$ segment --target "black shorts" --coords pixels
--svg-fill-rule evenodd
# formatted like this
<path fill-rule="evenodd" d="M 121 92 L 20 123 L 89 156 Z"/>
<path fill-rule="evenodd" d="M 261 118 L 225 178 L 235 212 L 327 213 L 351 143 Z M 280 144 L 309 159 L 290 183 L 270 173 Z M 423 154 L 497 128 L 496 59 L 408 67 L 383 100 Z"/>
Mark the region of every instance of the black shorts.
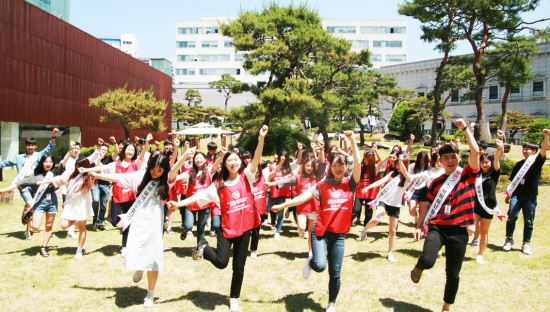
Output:
<path fill-rule="evenodd" d="M 474 210 L 475 214 L 479 215 L 481 218 L 486 219 L 493 219 L 493 215 L 490 214 L 486 212 L 484 208 L 480 205 L 476 203 L 474 207 Z"/>
<path fill-rule="evenodd" d="M 426 187 L 424 187 L 415 191 L 414 192 L 411 197 L 411 200 L 420 201 L 426 201 L 426 199 L 428 188 Z"/>
<path fill-rule="evenodd" d="M 402 207 L 397 207 L 388 205 L 382 202 L 381 202 L 377 205 L 379 206 L 383 206 L 385 209 L 387 215 L 398 219 L 400 215 L 400 208 Z"/>

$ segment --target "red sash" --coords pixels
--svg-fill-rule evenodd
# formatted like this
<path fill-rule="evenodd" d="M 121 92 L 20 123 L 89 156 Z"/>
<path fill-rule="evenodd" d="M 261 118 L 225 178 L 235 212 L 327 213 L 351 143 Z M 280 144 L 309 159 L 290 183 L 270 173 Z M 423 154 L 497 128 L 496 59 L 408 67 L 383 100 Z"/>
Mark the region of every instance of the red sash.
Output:
<path fill-rule="evenodd" d="M 117 183 L 113 183 L 112 194 L 113 202 L 118 203 L 123 203 L 136 200 L 135 194 L 131 190 L 127 188 L 120 187 Z M 138 170 L 137 166 L 135 162 L 131 161 L 128 167 L 124 168 L 121 161 L 117 160 L 116 165 L 115 173 L 128 173 L 133 172 Z"/>
<path fill-rule="evenodd" d="M 233 186 L 224 185 L 222 189 L 218 191 L 221 207 L 221 225 L 223 234 L 226 239 L 240 236 L 245 232 L 251 230 L 254 226 L 256 212 L 254 210 L 254 198 L 247 179 L 245 175 L 241 173 L 239 177 L 239 181 Z"/>
<path fill-rule="evenodd" d="M 332 185 L 324 181 L 319 182 L 318 186 L 321 205 L 315 227 L 315 232 L 317 236 L 323 236 L 327 231 L 338 234 L 345 234 L 350 230 L 354 193 L 351 188 L 349 177 L 345 177 L 339 185 Z"/>

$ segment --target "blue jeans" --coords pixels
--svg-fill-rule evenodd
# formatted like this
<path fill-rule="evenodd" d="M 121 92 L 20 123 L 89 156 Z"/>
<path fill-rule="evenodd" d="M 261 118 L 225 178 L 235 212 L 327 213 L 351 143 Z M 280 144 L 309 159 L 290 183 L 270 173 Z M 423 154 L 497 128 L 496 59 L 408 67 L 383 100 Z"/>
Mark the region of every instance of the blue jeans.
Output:
<path fill-rule="evenodd" d="M 518 218 L 520 210 L 522 210 L 524 222 L 523 241 L 525 244 L 530 242 L 534 226 L 534 222 L 535 214 L 537 203 L 537 195 L 516 195 L 511 197 L 509 207 L 508 215 L 508 219 L 506 223 L 506 237 L 512 239 L 515 228 L 515 224 Z"/>
<path fill-rule="evenodd" d="M 27 203 L 33 199 L 34 193 L 32 186 L 26 186 L 19 188 L 19 192 L 25 203 Z"/>
<path fill-rule="evenodd" d="M 95 184 L 91 189 L 92 197 L 93 201 L 92 206 L 94 213 L 94 217 L 93 217 L 95 225 L 102 225 L 104 221 L 106 211 L 106 207 L 108 202 L 110 198 L 110 185 Z"/>
<path fill-rule="evenodd" d="M 219 231 L 218 230 L 220 229 L 221 225 L 221 217 L 220 215 L 216 215 L 211 217 L 211 230 Z"/>
<path fill-rule="evenodd" d="M 270 215 L 271 213 L 272 222 L 276 219 L 276 232 L 278 233 L 282 232 L 282 228 L 284 219 L 284 209 L 280 209 L 277 213 L 271 212 L 271 207 L 274 205 L 278 205 L 283 203 L 286 201 L 286 197 L 280 197 L 276 198 L 272 198 L 269 202 L 270 206 L 269 207 Z"/>
<path fill-rule="evenodd" d="M 204 209 L 197 211 L 190 211 L 185 207 L 184 214 L 184 222 L 183 226 L 185 231 L 191 231 L 195 222 L 195 218 L 197 217 L 197 244 L 204 239 L 205 229 L 206 224 L 208 217 L 210 213 L 210 209 Z"/>
<path fill-rule="evenodd" d="M 341 279 L 340 273 L 342 267 L 344 252 L 344 234 L 338 234 L 330 232 L 326 232 L 324 236 L 318 238 L 315 233 L 315 226 L 314 226 L 311 233 L 313 258 L 309 262 L 310 267 L 316 272 L 321 272 L 325 270 L 328 259 L 329 273 L 329 302 L 335 302 L 337 298 L 340 289 Z"/>

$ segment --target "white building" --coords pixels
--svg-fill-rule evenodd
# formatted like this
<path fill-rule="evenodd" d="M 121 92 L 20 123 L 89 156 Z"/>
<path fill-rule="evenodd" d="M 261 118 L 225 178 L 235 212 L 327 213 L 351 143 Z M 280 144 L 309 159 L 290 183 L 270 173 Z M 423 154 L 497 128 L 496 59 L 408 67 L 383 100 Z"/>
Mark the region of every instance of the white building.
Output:
<path fill-rule="evenodd" d="M 534 57 L 532 70 L 534 79 L 520 88 L 512 89 L 508 102 L 508 111 L 514 110 L 537 117 L 548 118 L 550 114 L 550 93 L 548 88 L 550 73 L 550 43 L 538 43 L 539 53 Z M 398 87 L 415 91 L 420 95 L 424 95 L 433 90 L 435 82 L 435 70 L 442 59 L 432 59 L 428 60 L 383 67 L 381 69 L 382 73 L 394 77 L 397 81 Z M 477 113 L 474 100 L 462 99 L 467 90 L 461 90 L 453 94 L 445 109 L 453 118 L 463 118 L 469 122 L 476 122 Z M 487 80 L 483 94 L 483 98 L 487 120 L 494 120 L 501 112 L 501 100 L 505 89 L 500 86 L 497 79 Z M 383 118 L 387 120 L 391 111 L 391 107 L 388 103 L 381 105 Z M 449 119 L 445 126 L 447 134 L 453 132 L 454 126 Z M 431 129 L 431 121 L 424 123 L 424 130 Z"/>
<path fill-rule="evenodd" d="M 138 58 L 138 51 L 139 47 L 137 39 L 135 34 L 121 34 L 120 38 L 97 38 L 108 44 L 130 55 L 135 58 Z"/>
<path fill-rule="evenodd" d="M 254 76 L 247 73 L 242 66 L 244 60 L 243 52 L 236 51 L 230 38 L 222 35 L 219 25 L 231 21 L 226 17 L 206 17 L 200 20 L 190 21 L 177 21 L 176 26 L 176 60 L 174 66 L 174 86 L 176 91 L 173 97 L 174 102 L 184 102 L 185 94 L 188 88 L 198 89 L 202 97 L 204 105 L 222 107 L 224 102 L 222 95 L 208 85 L 209 82 L 221 79 L 222 74 L 227 73 L 244 82 L 251 84 L 267 80 L 267 75 Z M 351 41 L 353 51 L 358 51 L 369 48 L 372 52 L 372 61 L 375 68 L 385 65 L 406 62 L 406 25 L 404 21 L 398 20 L 323 20 L 323 28 L 334 35 Z M 229 108 L 240 106 L 256 101 L 256 98 L 251 92 L 232 96 L 229 102 Z"/>

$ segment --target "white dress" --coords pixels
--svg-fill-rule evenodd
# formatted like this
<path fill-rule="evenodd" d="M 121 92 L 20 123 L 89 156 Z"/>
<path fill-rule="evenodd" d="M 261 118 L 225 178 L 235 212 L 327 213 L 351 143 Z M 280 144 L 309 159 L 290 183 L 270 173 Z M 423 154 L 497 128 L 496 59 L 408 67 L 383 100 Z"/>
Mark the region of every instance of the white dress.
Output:
<path fill-rule="evenodd" d="M 140 270 L 145 271 L 161 271 L 163 267 L 163 239 L 162 241 L 164 215 L 163 204 L 158 195 L 154 194 L 144 203 L 144 205 L 136 211 L 129 229 L 128 239 L 126 249 L 126 269 L 132 271 Z M 141 182 L 145 173 L 144 169 L 129 173 L 118 175 L 118 182 L 120 186 L 131 189 L 137 196 L 137 189 Z"/>
<path fill-rule="evenodd" d="M 84 221 L 90 218 L 94 215 L 92 207 L 92 198 L 91 191 L 89 190 L 85 192 L 80 191 L 83 182 L 82 178 L 74 188 L 75 192 L 68 193 L 65 201 L 63 207 L 63 211 L 61 217 L 63 219 L 74 221 Z M 68 186 L 70 183 L 68 173 L 63 175 L 54 177 L 53 179 L 53 183 L 55 187 L 59 187 L 63 185 Z"/>

